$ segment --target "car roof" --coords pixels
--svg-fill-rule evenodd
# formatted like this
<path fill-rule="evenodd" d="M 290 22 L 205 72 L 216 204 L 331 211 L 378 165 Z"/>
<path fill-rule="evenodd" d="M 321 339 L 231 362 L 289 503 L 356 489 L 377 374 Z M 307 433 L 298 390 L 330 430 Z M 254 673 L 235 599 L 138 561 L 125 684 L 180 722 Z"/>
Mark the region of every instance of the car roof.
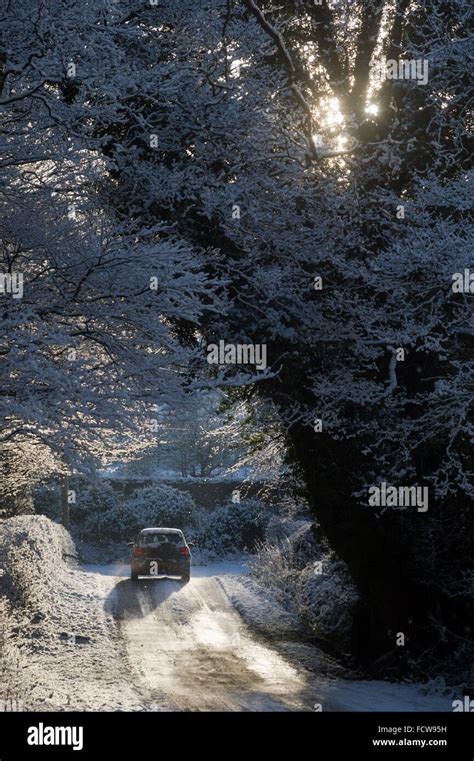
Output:
<path fill-rule="evenodd" d="M 140 533 L 154 532 L 171 533 L 175 533 L 182 534 L 182 531 L 180 529 L 163 527 L 151 527 L 153 528 L 148 528 L 142 529 Z"/>

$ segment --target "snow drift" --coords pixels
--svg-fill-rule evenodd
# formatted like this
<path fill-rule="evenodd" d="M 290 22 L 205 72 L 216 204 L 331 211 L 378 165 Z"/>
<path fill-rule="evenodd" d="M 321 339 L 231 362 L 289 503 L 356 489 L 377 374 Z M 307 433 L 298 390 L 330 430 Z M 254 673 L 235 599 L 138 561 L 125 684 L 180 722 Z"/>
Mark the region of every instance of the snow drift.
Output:
<path fill-rule="evenodd" d="M 0 522 L 0 542 L 4 571 L 2 590 L 2 606 L 4 613 L 3 659 L 5 675 L 2 687 L 3 697 L 13 698 L 25 710 L 61 711 L 66 710 L 143 710 L 142 698 L 130 681 L 122 645 L 111 610 L 103 606 L 113 590 L 116 581 L 81 571 L 76 561 L 76 550 L 67 530 L 43 516 L 25 515 Z"/>

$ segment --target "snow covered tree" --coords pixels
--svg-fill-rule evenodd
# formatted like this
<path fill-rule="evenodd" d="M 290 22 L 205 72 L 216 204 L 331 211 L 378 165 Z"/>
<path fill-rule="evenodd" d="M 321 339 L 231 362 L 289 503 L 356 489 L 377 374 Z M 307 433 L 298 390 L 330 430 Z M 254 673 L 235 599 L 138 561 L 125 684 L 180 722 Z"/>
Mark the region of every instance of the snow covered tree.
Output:
<path fill-rule="evenodd" d="M 304 476 L 314 510 L 336 552 L 346 561 L 362 593 L 353 647 L 371 665 L 395 656 L 394 630 L 407 632 L 413 657 L 436 642 L 443 627 L 451 632 L 445 650 L 466 636 L 460 623 L 466 607 L 467 568 L 456 563 L 454 546 L 468 547 L 468 421 L 469 293 L 454 293 L 453 276 L 468 267 L 469 156 L 466 17 L 466 3 L 341 3 L 258 3 L 222 4 L 163 3 L 159 10 L 160 26 L 157 31 L 147 10 L 137 20 L 147 31 L 150 80 L 145 79 L 139 100 L 106 130 L 111 137 L 106 156 L 116 164 L 119 198 L 130 214 L 168 223 L 196 248 L 207 248 L 208 273 L 221 276 L 229 298 L 225 316 L 201 322 L 205 343 L 218 341 L 263 343 L 268 347 L 269 372 L 259 375 L 228 364 L 215 372 L 214 381 L 239 386 L 253 381 L 259 398 L 270 401 L 286 428 L 289 450 Z M 370 486 L 383 482 L 409 487 L 415 484 L 430 489 L 430 511 L 375 509 L 367 500 Z M 436 562 L 451 570 L 442 585 L 436 583 L 419 550 L 421 537 L 429 537 Z M 454 535 L 448 554 L 436 549 L 445 515 Z M 157 136 L 153 150 L 142 137 L 144 129 Z M 126 158 L 131 145 L 138 155 L 134 166 Z"/>
<path fill-rule="evenodd" d="M 274 47 L 274 58 L 267 70 L 268 81 L 276 82 L 281 71 L 301 115 L 301 129 L 307 145 L 308 167 L 299 180 L 307 189 L 289 214 L 280 213 L 290 236 L 275 235 L 285 252 L 276 261 L 290 260 L 292 272 L 272 304 L 262 300 L 270 295 L 268 286 L 249 300 L 269 315 L 287 295 L 293 306 L 284 312 L 292 329 L 275 337 L 276 320 L 261 324 L 262 333 L 272 336 L 270 356 L 281 367 L 276 379 L 257 386 L 277 406 L 286 422 L 291 450 L 303 472 L 316 514 L 336 551 L 348 564 L 363 594 L 353 647 L 368 662 L 394 652 L 393 631 L 405 631 L 410 638 L 411 656 L 431 646 L 439 657 L 466 640 L 462 620 L 468 613 L 472 567 L 458 557 L 470 557 L 469 472 L 469 375 L 472 370 L 469 291 L 454 293 L 453 278 L 469 265 L 471 174 L 469 168 L 468 104 L 472 93 L 466 79 L 468 70 L 467 3 L 300 3 L 293 5 L 245 2 L 247 8 Z M 431 503 L 426 517 L 409 510 L 370 508 L 366 489 L 380 482 L 429 485 Z M 428 82 L 405 78 L 383 80 L 378 87 L 371 76 L 391 59 L 427 62 Z M 326 221 L 316 218 L 310 204 L 316 194 Z M 449 548 L 442 545 L 447 523 L 450 534 Z M 311 269 L 315 278 L 313 292 L 307 276 Z M 306 244 L 297 240 L 306 227 Z M 313 104 L 310 125 L 306 105 Z M 426 565 L 426 546 L 433 561 Z"/>
<path fill-rule="evenodd" d="M 125 89 L 139 90 L 138 76 L 133 77 L 134 62 L 126 48 L 133 44 L 121 7 L 95 1 L 80 7 L 73 2 L 40 2 L 29 0 L 19 9 L 8 3 L 2 22 L 2 110 L 1 217 L 2 385 L 1 412 L 4 423 L 1 442 L 19 453 L 26 447 L 30 456 L 41 445 L 55 454 L 57 469 L 92 467 L 98 459 L 130 451 L 149 439 L 154 403 L 167 401 L 177 405 L 187 380 L 182 372 L 197 351 L 182 344 L 176 326 L 182 321 L 196 329 L 205 311 L 215 309 L 214 285 L 204 270 L 198 252 L 175 234 L 164 237 L 162 223 L 152 225 L 123 216 L 107 200 L 103 182 L 111 182 L 99 132 L 107 113 L 115 114 L 118 96 L 126 97 Z M 16 488 L 27 483 L 35 468 L 8 468 Z"/>

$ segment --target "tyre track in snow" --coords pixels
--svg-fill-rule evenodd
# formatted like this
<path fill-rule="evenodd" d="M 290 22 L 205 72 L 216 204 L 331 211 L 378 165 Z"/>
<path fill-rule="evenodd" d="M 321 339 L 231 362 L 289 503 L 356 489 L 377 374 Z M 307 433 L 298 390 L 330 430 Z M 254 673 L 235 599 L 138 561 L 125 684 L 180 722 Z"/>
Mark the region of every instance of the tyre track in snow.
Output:
<path fill-rule="evenodd" d="M 216 577 L 195 577 L 186 585 L 171 579 L 140 579 L 137 583 L 127 579 L 119 581 L 114 590 L 111 608 L 120 624 L 133 677 L 156 699 L 165 700 L 170 710 L 211 711 L 215 710 L 288 711 L 312 711 L 315 703 L 322 702 L 317 686 L 308 674 L 287 662 L 280 654 L 251 631 L 235 610 Z M 337 710 L 337 706 L 328 706 L 328 710 Z"/>
<path fill-rule="evenodd" d="M 425 694 L 421 685 L 396 684 L 382 681 L 346 679 L 336 675 L 330 677 L 321 658 L 321 651 L 306 643 L 288 640 L 279 630 L 275 617 L 275 640 L 269 641 L 248 625 L 237 611 L 228 594 L 228 589 L 242 601 L 242 574 L 227 570 L 225 562 L 204 568 L 196 567 L 188 585 L 169 578 L 130 580 L 128 566 L 84 566 L 87 572 L 97 574 L 97 587 L 108 591 L 103 600 L 104 611 L 113 616 L 124 656 L 123 666 L 130 680 L 128 686 L 136 691 L 142 704 L 139 710 L 164 711 L 372 711 L 376 710 L 451 711 L 451 697 Z"/>
<path fill-rule="evenodd" d="M 43 517 L 26 515 L 0 522 L 0 551 L 4 552 L 8 584 L 2 584 L 0 604 L 3 614 L 3 690 L 0 699 L 12 698 L 25 711 L 149 711 L 188 710 L 311 711 L 320 703 L 323 711 L 351 711 L 398 710 L 451 712 L 453 694 L 430 695 L 422 685 L 398 684 L 378 681 L 346 679 L 319 649 L 300 639 L 286 610 L 246 575 L 243 564 L 225 561 L 194 569 L 189 585 L 172 579 L 131 581 L 129 565 L 78 565 L 73 544 L 63 528 Z"/>

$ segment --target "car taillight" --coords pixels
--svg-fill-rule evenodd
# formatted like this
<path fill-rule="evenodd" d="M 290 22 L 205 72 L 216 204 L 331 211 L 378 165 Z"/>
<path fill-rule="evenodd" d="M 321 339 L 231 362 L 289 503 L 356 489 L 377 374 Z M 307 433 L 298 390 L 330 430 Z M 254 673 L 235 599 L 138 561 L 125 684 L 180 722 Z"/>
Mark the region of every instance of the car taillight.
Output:
<path fill-rule="evenodd" d="M 183 547 L 179 550 L 180 555 L 188 556 L 190 554 L 189 547 L 187 546 Z"/>
<path fill-rule="evenodd" d="M 134 556 L 138 556 L 143 555 L 144 551 L 144 548 L 137 546 L 135 548 L 134 546 L 133 554 Z"/>

